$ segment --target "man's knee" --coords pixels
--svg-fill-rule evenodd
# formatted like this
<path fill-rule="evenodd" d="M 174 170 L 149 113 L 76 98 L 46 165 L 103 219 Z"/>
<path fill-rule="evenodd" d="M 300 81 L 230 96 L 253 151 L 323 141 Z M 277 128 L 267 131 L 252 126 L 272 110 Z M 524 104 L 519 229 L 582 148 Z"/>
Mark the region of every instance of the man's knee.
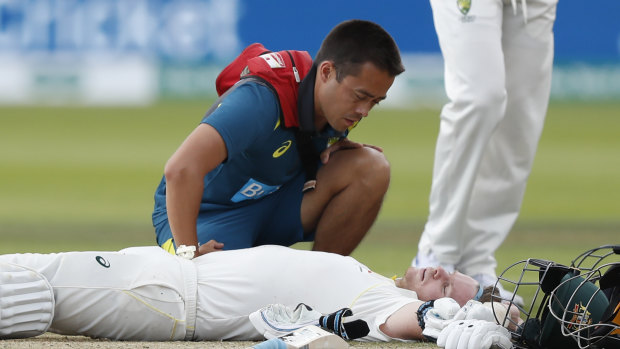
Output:
<path fill-rule="evenodd" d="M 334 195 L 345 190 L 351 190 L 372 199 L 381 199 L 387 191 L 390 179 L 390 165 L 383 153 L 375 149 L 367 147 L 362 148 L 348 149 L 339 151 L 333 154 L 329 161 L 324 167 L 320 169 L 317 175 L 317 190 L 324 193 L 332 193 L 329 195 Z"/>
<path fill-rule="evenodd" d="M 473 98 L 467 101 L 467 103 L 461 105 L 466 105 L 474 112 L 469 113 L 469 117 L 475 119 L 475 121 L 491 125 L 493 129 L 496 124 L 503 120 L 506 108 L 507 96 L 505 89 L 500 86 L 494 87 L 485 87 L 476 89 L 472 94 Z"/>
<path fill-rule="evenodd" d="M 36 336 L 45 333 L 48 329 L 53 319 L 55 302 L 52 287 L 44 276 L 33 270 L 14 264 L 0 262 L 0 339 L 15 338 L 24 338 Z"/>
<path fill-rule="evenodd" d="M 360 148 L 341 150 L 333 154 L 324 169 L 330 169 L 325 172 L 337 172 L 340 174 L 348 174 L 357 177 L 365 177 L 376 178 L 385 177 L 389 178 L 390 172 L 390 166 L 388 161 L 383 153 L 375 149 L 367 147 Z"/>
<path fill-rule="evenodd" d="M 383 153 L 375 149 L 366 147 L 360 149 L 359 154 L 357 157 L 356 165 L 352 170 L 352 178 L 358 181 L 363 185 L 369 186 L 377 189 L 386 191 L 389 184 L 390 176 L 390 165 L 387 159 Z"/>

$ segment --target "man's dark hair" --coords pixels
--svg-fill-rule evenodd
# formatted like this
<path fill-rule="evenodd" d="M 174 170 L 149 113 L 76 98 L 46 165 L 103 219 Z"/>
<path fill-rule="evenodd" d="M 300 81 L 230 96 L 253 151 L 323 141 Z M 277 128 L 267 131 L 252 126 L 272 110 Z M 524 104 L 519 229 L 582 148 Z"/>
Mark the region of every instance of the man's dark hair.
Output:
<path fill-rule="evenodd" d="M 495 288 L 493 287 L 495 286 L 488 286 L 484 287 L 483 292 L 479 300 L 482 303 L 488 302 L 495 301 L 500 297 L 499 289 Z"/>
<path fill-rule="evenodd" d="M 357 75 L 363 64 L 369 62 L 392 76 L 397 76 L 405 70 L 402 64 L 398 47 L 392 37 L 378 24 L 369 21 L 353 19 L 343 22 L 333 28 L 323 41 L 315 59 L 315 63 L 319 64 L 324 61 L 332 61 L 335 65 L 337 74 L 336 78 L 339 82 L 348 75 Z"/>

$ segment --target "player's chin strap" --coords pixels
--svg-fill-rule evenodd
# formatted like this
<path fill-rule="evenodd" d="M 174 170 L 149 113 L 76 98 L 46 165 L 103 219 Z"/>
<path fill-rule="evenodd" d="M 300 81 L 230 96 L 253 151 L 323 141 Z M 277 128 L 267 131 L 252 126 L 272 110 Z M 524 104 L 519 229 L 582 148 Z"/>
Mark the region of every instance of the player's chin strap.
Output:
<path fill-rule="evenodd" d="M 347 340 L 357 339 L 366 336 L 369 332 L 369 328 L 366 322 L 360 319 L 352 321 L 345 321 L 345 318 L 353 314 L 350 308 L 344 308 L 330 314 L 324 315 L 305 304 L 301 303 L 294 309 L 281 304 L 271 304 L 249 315 L 249 318 L 257 331 L 267 339 L 282 336 L 306 326 L 313 325 L 318 326 L 335 334 Z"/>
<path fill-rule="evenodd" d="M 45 333 L 52 323 L 55 304 L 53 290 L 46 278 L 37 271 L 13 264 L 0 262 L 0 339 L 9 339 L 33 337 Z"/>

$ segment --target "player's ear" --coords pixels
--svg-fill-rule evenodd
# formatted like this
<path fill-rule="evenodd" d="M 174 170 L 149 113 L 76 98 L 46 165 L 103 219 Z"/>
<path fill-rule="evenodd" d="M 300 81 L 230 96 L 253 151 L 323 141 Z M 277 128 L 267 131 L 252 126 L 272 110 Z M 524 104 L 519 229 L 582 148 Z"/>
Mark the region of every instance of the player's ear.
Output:
<path fill-rule="evenodd" d="M 334 63 L 331 61 L 322 61 L 318 66 L 317 73 L 318 71 L 318 76 L 317 78 L 321 80 L 324 84 L 326 82 L 331 78 L 335 78 L 336 76 L 336 69 Z"/>

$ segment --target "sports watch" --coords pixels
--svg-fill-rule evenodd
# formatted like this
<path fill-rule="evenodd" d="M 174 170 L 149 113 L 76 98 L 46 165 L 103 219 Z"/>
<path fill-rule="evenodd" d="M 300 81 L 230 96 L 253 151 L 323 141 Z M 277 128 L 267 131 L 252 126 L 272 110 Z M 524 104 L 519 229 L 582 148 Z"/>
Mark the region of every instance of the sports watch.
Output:
<path fill-rule="evenodd" d="M 177 247 L 176 251 L 176 255 L 182 258 L 189 260 L 193 259 L 195 255 L 196 248 L 197 247 L 193 245 L 189 246 L 185 245 L 181 245 Z"/>

